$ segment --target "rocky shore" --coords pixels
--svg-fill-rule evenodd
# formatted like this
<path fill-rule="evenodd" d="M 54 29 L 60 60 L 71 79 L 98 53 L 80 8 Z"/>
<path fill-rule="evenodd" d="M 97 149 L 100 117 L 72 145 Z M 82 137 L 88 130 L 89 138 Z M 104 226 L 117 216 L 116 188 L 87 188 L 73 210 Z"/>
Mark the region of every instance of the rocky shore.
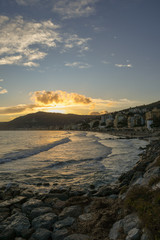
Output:
<path fill-rule="evenodd" d="M 67 188 L 58 188 L 52 187 L 49 192 L 45 193 L 35 192 L 31 189 L 23 188 L 19 185 L 13 184 L 1 187 L 0 192 L 0 240 L 91 240 L 141 240 L 160 239 L 160 161 L 160 141 L 156 140 L 147 146 L 139 161 L 133 169 L 126 173 L 122 174 L 115 185 L 106 185 L 98 189 L 92 184 L 88 190 Z"/>

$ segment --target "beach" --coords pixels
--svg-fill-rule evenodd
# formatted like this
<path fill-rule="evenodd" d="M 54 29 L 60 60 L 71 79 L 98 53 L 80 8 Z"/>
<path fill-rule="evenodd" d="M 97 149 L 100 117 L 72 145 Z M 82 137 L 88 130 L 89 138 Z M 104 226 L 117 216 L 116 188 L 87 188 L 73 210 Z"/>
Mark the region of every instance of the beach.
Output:
<path fill-rule="evenodd" d="M 143 153 L 138 157 L 140 161 L 136 161 L 132 168 L 119 176 L 117 181 L 111 184 L 104 184 L 100 186 L 96 186 L 90 183 L 87 187 L 77 186 L 75 189 L 70 186 L 59 186 L 48 183 L 42 183 L 44 191 L 37 191 L 33 188 L 16 183 L 4 184 L 0 189 L 0 210 L 1 214 L 0 221 L 0 239 L 16 239 L 33 240 L 38 239 L 73 240 L 95 240 L 102 239 L 106 240 L 113 239 L 135 239 L 139 240 L 144 239 L 156 239 L 159 235 L 158 228 L 159 220 L 154 211 L 156 224 L 151 215 L 153 224 L 151 225 L 149 219 L 147 223 L 144 222 L 143 209 L 139 212 L 135 205 L 130 207 L 130 197 L 134 203 L 134 194 L 138 198 L 135 193 L 139 191 L 143 193 L 143 190 L 156 194 L 157 198 L 159 193 L 160 161 L 160 145 L 159 140 L 154 140 L 143 149 Z M 156 207 L 158 214 L 158 203 L 154 202 L 152 205 Z M 149 200 L 144 199 L 144 203 Z"/>

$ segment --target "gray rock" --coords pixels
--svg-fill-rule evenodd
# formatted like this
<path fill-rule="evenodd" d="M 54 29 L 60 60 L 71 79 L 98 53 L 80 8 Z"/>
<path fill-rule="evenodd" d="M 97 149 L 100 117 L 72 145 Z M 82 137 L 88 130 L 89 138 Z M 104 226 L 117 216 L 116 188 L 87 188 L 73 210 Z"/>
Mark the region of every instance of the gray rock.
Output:
<path fill-rule="evenodd" d="M 32 225 L 34 229 L 42 228 L 51 229 L 53 224 L 55 223 L 57 219 L 57 215 L 53 213 L 47 213 L 45 214 L 40 216 L 33 219 L 32 221 Z"/>
<path fill-rule="evenodd" d="M 22 212 L 29 214 L 33 209 L 39 207 L 43 206 L 43 202 L 41 200 L 35 199 L 30 199 L 29 201 L 25 202 L 22 206 Z"/>
<path fill-rule="evenodd" d="M 68 230 L 65 228 L 58 230 L 54 232 L 53 232 L 52 236 L 52 240 L 63 240 L 68 234 Z"/>
<path fill-rule="evenodd" d="M 12 220 L 8 226 L 7 226 L 6 230 L 14 229 L 18 237 L 19 236 L 20 236 L 23 230 L 31 228 L 30 227 L 30 223 L 28 219 L 28 218 L 21 214 L 17 215 L 15 213 L 15 216 L 13 216 L 13 222 Z"/>
<path fill-rule="evenodd" d="M 140 228 L 140 221 L 137 215 L 133 213 L 133 214 L 128 215 L 124 218 L 123 223 L 124 233 L 127 234 L 128 234 L 129 231 L 134 228 Z"/>
<path fill-rule="evenodd" d="M 133 228 L 133 229 L 129 231 L 128 236 L 127 235 L 126 240 L 139 240 L 139 239 L 141 235 L 141 231 L 139 229 L 135 228 Z"/>
<path fill-rule="evenodd" d="M 57 230 L 65 227 L 69 227 L 70 226 L 74 223 L 75 219 L 71 217 L 68 217 L 64 219 L 56 222 L 54 225 L 54 229 Z"/>
<path fill-rule="evenodd" d="M 37 229 L 35 233 L 33 233 L 32 237 L 37 240 L 47 240 L 51 239 L 51 236 L 52 232 L 48 230 L 43 228 L 38 228 L 40 229 Z"/>
<path fill-rule="evenodd" d="M 43 214 L 52 212 L 52 208 L 48 207 L 39 207 L 41 208 L 36 208 L 32 210 L 30 215 L 31 219 L 33 219 L 41 215 L 45 215 Z"/>
<path fill-rule="evenodd" d="M 145 232 L 144 232 L 141 237 L 141 240 L 150 240 L 150 239 L 149 235 Z"/>
<path fill-rule="evenodd" d="M 91 213 L 85 213 L 87 214 L 83 214 L 79 216 L 79 220 L 84 222 L 89 221 L 91 221 L 93 217 L 93 214 Z"/>
<path fill-rule="evenodd" d="M 91 239 L 88 235 L 80 234 L 74 234 L 70 235 L 63 239 L 66 240 L 90 240 Z"/>
<path fill-rule="evenodd" d="M 109 233 L 109 238 L 113 240 L 119 239 L 118 238 L 120 234 L 120 232 L 123 227 L 123 220 L 118 220 L 120 221 L 115 222 L 112 227 Z"/>
<path fill-rule="evenodd" d="M 59 219 L 63 219 L 67 217 L 75 217 L 75 218 L 79 216 L 82 212 L 82 208 L 80 206 L 76 205 L 72 206 L 64 208 L 64 210 L 60 213 L 59 218 Z"/>
<path fill-rule="evenodd" d="M 8 207 L 14 204 L 21 203 L 25 201 L 26 199 L 26 197 L 20 196 L 18 197 L 16 197 L 9 200 L 4 201 L 0 203 L 0 208 Z"/>

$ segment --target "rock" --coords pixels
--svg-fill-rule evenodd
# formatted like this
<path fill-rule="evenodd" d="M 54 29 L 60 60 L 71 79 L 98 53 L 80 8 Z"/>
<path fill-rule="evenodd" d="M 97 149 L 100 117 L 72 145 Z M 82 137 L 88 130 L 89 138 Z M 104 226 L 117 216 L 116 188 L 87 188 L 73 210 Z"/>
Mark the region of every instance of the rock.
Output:
<path fill-rule="evenodd" d="M 149 236 L 145 231 L 142 235 L 140 240 L 150 240 L 150 237 Z"/>
<path fill-rule="evenodd" d="M 136 171 L 133 176 L 130 182 L 130 185 L 135 185 L 135 183 L 139 178 L 143 178 L 143 173 L 140 171 Z"/>
<path fill-rule="evenodd" d="M 18 215 L 14 214 L 16 215 L 12 217 L 14 218 L 7 227 L 6 230 L 14 229 L 16 233 L 17 236 L 21 236 L 22 231 L 26 229 L 29 229 L 30 225 L 30 223 L 28 219 L 28 218 L 21 214 Z"/>
<path fill-rule="evenodd" d="M 57 215 L 56 215 L 53 213 L 47 213 L 45 214 L 40 216 L 33 219 L 32 221 L 32 225 L 34 229 L 42 228 L 51 229 L 53 224 L 54 224 L 57 219 Z"/>
<path fill-rule="evenodd" d="M 62 210 L 66 205 L 66 202 L 61 200 L 57 199 L 54 204 L 54 209 L 58 210 Z"/>
<path fill-rule="evenodd" d="M 124 218 L 123 223 L 124 233 L 127 234 L 128 234 L 129 231 L 134 228 L 139 228 L 140 226 L 140 221 L 137 215 L 133 213 L 133 214 L 128 215 Z"/>
<path fill-rule="evenodd" d="M 26 189 L 19 194 L 22 196 L 24 196 L 28 198 L 33 198 L 34 195 L 32 191 L 28 189 Z"/>
<path fill-rule="evenodd" d="M 30 215 L 31 219 L 33 219 L 41 215 L 45 215 L 43 214 L 52 212 L 52 208 L 48 207 L 39 207 L 41 208 L 36 208 L 32 210 Z"/>
<path fill-rule="evenodd" d="M 65 227 L 69 227 L 70 226 L 74 223 L 75 219 L 71 217 L 68 217 L 64 219 L 56 222 L 54 225 L 54 229 L 57 230 Z"/>
<path fill-rule="evenodd" d="M 118 238 L 123 228 L 123 220 L 118 220 L 120 221 L 115 222 L 112 227 L 109 233 L 109 238 L 113 240 L 119 239 Z"/>
<path fill-rule="evenodd" d="M 64 201 L 68 200 L 69 196 L 68 198 L 68 193 L 63 192 L 61 193 L 49 193 L 47 196 L 47 198 L 56 199 L 56 198 L 61 200 Z"/>
<path fill-rule="evenodd" d="M 37 240 L 50 240 L 51 238 L 52 232 L 48 230 L 43 228 L 38 228 L 40 229 L 37 229 L 35 233 L 33 233 L 32 237 Z"/>
<path fill-rule="evenodd" d="M 128 236 L 127 235 L 126 240 L 139 240 L 139 239 L 141 235 L 141 231 L 139 229 L 135 228 L 133 228 L 133 229 L 129 231 Z"/>
<path fill-rule="evenodd" d="M 80 234 L 74 234 L 70 235 L 63 239 L 66 240 L 90 240 L 91 239 L 88 235 Z"/>
<path fill-rule="evenodd" d="M 20 237 L 16 237 L 15 240 L 26 240 L 24 238 Z"/>
<path fill-rule="evenodd" d="M 148 183 L 150 179 L 154 177 L 159 177 L 160 175 L 160 167 L 154 167 L 150 169 L 144 174 L 144 177 L 147 181 L 148 179 Z"/>
<path fill-rule="evenodd" d="M 72 191 L 69 192 L 69 197 L 71 197 L 82 196 L 86 194 L 86 191 L 81 189 L 80 190 L 76 190 Z"/>
<path fill-rule="evenodd" d="M 52 236 L 52 240 L 63 240 L 68 234 L 68 230 L 66 228 L 62 228 L 64 229 L 57 230 L 54 232 L 53 232 Z"/>
<path fill-rule="evenodd" d="M 118 189 L 114 188 L 112 188 L 107 185 L 108 186 L 104 186 L 100 188 L 96 194 L 94 194 L 95 196 L 102 197 L 114 194 L 117 194 L 118 193 Z"/>
<path fill-rule="evenodd" d="M 26 229 L 22 230 L 21 234 L 23 238 L 27 239 L 31 237 L 31 236 L 34 232 L 34 229 L 32 228 L 28 228 L 30 229 Z"/>
<path fill-rule="evenodd" d="M 87 221 L 91 221 L 93 217 L 93 214 L 91 213 L 88 213 L 80 215 L 78 219 L 81 221 L 86 222 Z"/>
<path fill-rule="evenodd" d="M 0 240 L 14 240 L 16 235 L 15 231 L 12 229 L 6 229 L 8 230 L 4 230 L 1 234 L 0 232 Z"/>
<path fill-rule="evenodd" d="M 75 218 L 79 216 L 82 212 L 82 208 L 78 205 L 73 205 L 75 206 L 72 206 L 64 208 L 64 210 L 60 213 L 59 218 L 60 220 L 65 218 L 68 217 L 75 217 Z"/>
<path fill-rule="evenodd" d="M 18 197 L 16 197 L 9 200 L 4 201 L 0 203 L 0 208 L 9 207 L 14 204 L 21 203 L 23 203 L 26 199 L 26 197 L 20 196 Z"/>
<path fill-rule="evenodd" d="M 41 200 L 35 199 L 31 199 L 29 200 L 22 205 L 22 212 L 29 214 L 33 209 L 39 207 L 43 206 L 43 202 Z"/>

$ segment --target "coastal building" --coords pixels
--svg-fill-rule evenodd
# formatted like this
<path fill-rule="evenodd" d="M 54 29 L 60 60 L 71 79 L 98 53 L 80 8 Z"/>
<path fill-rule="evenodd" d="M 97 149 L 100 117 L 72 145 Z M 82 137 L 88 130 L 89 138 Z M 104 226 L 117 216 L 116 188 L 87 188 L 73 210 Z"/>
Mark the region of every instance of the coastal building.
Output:
<path fill-rule="evenodd" d="M 127 125 L 127 119 L 126 115 L 121 113 L 122 112 L 120 112 L 116 114 L 114 121 L 114 127 L 117 128 L 126 127 Z"/>
<path fill-rule="evenodd" d="M 107 114 L 106 121 L 106 126 L 107 128 L 115 126 L 114 125 L 114 118 L 112 114 Z"/>
<path fill-rule="evenodd" d="M 145 122 L 144 117 L 140 114 L 134 114 L 133 116 L 129 116 L 128 119 L 128 127 L 130 128 L 144 126 Z"/>
<path fill-rule="evenodd" d="M 147 112 L 145 116 L 146 116 L 146 125 L 149 130 L 153 127 L 160 127 L 160 109 L 156 108 L 155 108 L 151 111 Z"/>

